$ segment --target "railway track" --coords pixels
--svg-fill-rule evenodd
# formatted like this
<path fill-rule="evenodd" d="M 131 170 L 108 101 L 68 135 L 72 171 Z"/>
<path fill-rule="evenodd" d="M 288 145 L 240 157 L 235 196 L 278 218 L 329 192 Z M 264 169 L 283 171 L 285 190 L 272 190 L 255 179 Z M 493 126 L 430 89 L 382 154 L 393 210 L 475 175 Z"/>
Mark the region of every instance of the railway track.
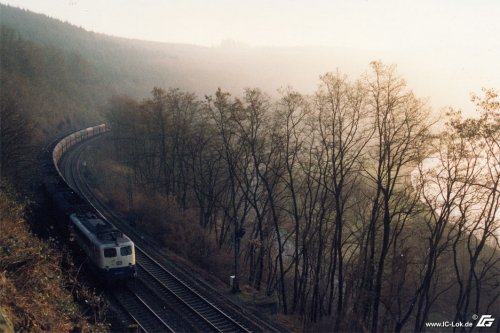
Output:
<path fill-rule="evenodd" d="M 165 311 L 167 307 L 153 293 L 144 291 L 148 289 L 139 287 L 135 284 L 132 286 L 128 284 L 118 288 L 111 288 L 108 292 L 119 304 L 127 316 L 131 318 L 137 325 L 138 329 L 144 332 L 178 332 L 187 331 L 186 327 L 192 327 L 187 323 L 179 325 L 168 315 L 169 312 Z M 80 182 L 78 158 L 85 146 L 83 145 L 77 145 L 74 153 L 66 154 L 63 160 L 65 164 L 69 166 L 61 169 L 68 184 L 83 197 L 88 198 L 84 193 L 84 189 Z M 97 139 L 93 138 L 90 141 Z"/>
<path fill-rule="evenodd" d="M 136 293 L 128 289 L 113 292 L 113 296 L 121 305 L 127 313 L 137 324 L 140 329 L 145 332 L 176 332 L 171 325 L 165 322 L 164 318 L 148 304 L 148 302 Z"/>
<path fill-rule="evenodd" d="M 189 283 L 172 271 L 172 267 L 166 268 L 165 262 L 161 263 L 154 249 L 148 246 L 130 225 L 107 207 L 95 194 L 90 188 L 86 181 L 82 179 L 82 165 L 80 158 L 86 149 L 86 145 L 78 145 L 63 161 L 65 177 L 68 183 L 85 198 L 107 219 L 125 232 L 136 244 L 136 263 L 138 267 L 138 281 L 127 283 L 127 288 L 124 292 L 114 291 L 114 296 L 130 316 L 144 332 L 162 331 L 166 332 L 185 331 L 212 332 L 265 332 L 280 331 L 272 326 L 259 325 L 257 318 L 248 318 L 248 313 L 240 312 L 233 308 L 223 308 L 220 294 L 216 301 L 212 301 Z M 172 323 L 176 321 L 184 323 Z"/>
<path fill-rule="evenodd" d="M 196 322 L 203 332 L 251 332 L 243 324 L 238 322 L 196 291 L 163 267 L 146 253 L 140 249 L 137 254 L 137 259 L 142 272 L 141 276 L 155 286 L 155 290 L 166 298 L 171 299 L 172 302 L 187 308 L 186 316 L 190 318 L 193 322 Z"/>

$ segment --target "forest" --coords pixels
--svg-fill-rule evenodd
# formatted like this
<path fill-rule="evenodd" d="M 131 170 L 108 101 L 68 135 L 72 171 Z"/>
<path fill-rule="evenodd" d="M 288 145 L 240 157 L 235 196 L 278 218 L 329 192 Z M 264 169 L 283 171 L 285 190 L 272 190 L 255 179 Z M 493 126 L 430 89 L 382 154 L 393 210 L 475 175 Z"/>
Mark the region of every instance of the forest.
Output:
<path fill-rule="evenodd" d="M 202 254 L 208 258 L 214 246 L 234 254 L 233 268 L 225 273 L 237 275 L 232 291 L 237 292 L 243 284 L 277 297 L 281 312 L 315 324 L 317 329 L 340 331 L 423 331 L 426 322 L 439 320 L 470 321 L 473 314 L 497 312 L 500 293 L 499 257 L 500 109 L 497 91 L 487 90 L 472 99 L 481 115 L 479 119 L 464 119 L 458 111 L 449 110 L 445 127 L 437 127 L 425 103 L 414 95 L 394 67 L 373 61 L 368 71 L 354 81 L 338 71 L 321 76 L 319 88 L 313 95 L 302 94 L 290 88 L 282 90 L 280 99 L 274 100 L 260 89 L 246 89 L 240 99 L 220 89 L 203 99 L 182 90 L 154 88 L 149 98 L 139 101 L 126 96 L 116 96 L 110 100 L 105 116 L 110 127 L 117 158 L 127 167 L 129 208 L 134 211 L 134 197 L 153 197 L 157 195 L 174 199 L 180 209 L 197 211 L 198 223 L 209 235 L 210 244 L 196 240 Z M 160 218 L 143 222 L 157 235 L 162 233 L 158 224 L 173 223 Z M 141 220 L 140 208 L 134 212 Z M 433 167 L 427 165 L 432 155 Z"/>
<path fill-rule="evenodd" d="M 465 119 L 458 110 L 450 108 L 444 120 L 433 117 L 430 106 L 413 92 L 394 66 L 374 60 L 360 77 L 350 77 L 339 71 L 322 74 L 314 92 L 285 87 L 276 94 L 265 85 L 234 92 L 246 78 L 251 86 L 255 73 L 247 73 L 224 88 L 212 89 L 233 73 L 227 68 L 238 67 L 228 61 L 237 51 L 133 41 L 89 32 L 69 24 L 0 4 L 0 80 L 0 160 L 2 225 L 23 231 L 23 243 L 13 242 L 14 234 L 3 233 L 0 272 L 2 288 L 25 291 L 15 295 L 27 309 L 16 308 L 17 329 L 50 329 L 26 299 L 26 280 L 36 274 L 50 275 L 49 283 L 36 287 L 49 294 L 57 284 L 58 299 L 65 305 L 64 312 L 51 312 L 52 327 L 67 330 L 77 324 L 88 328 L 85 317 L 71 302 L 74 280 L 60 277 L 61 257 L 45 263 L 49 271 L 31 263 L 20 270 L 18 253 L 52 253 L 51 245 L 34 241 L 28 227 L 19 221 L 30 217 L 40 198 L 33 194 L 42 181 L 38 161 L 44 146 L 65 133 L 104 121 L 110 125 L 115 160 L 122 164 L 126 177 L 126 206 L 138 225 L 158 237 L 173 237 L 178 223 L 189 229 L 182 241 L 192 246 L 186 255 L 204 267 L 219 268 L 221 276 L 235 275 L 233 291 L 250 288 L 277 300 L 280 314 L 296 319 L 309 331 L 424 331 L 426 322 L 448 320 L 467 322 L 475 315 L 498 313 L 500 298 L 500 167 L 500 103 L 497 90 L 487 89 L 471 98 L 479 117 Z M 255 53 L 248 51 L 245 64 L 263 67 L 261 80 L 274 84 L 272 65 L 253 60 Z M 166 217 L 160 209 L 154 219 L 150 208 L 160 202 L 177 212 Z M 45 296 L 33 291 L 34 304 L 47 304 Z M 319 68 L 307 68 L 313 77 Z M 2 251 L 10 246 L 15 252 Z M 196 64 L 205 59 L 205 67 Z"/>

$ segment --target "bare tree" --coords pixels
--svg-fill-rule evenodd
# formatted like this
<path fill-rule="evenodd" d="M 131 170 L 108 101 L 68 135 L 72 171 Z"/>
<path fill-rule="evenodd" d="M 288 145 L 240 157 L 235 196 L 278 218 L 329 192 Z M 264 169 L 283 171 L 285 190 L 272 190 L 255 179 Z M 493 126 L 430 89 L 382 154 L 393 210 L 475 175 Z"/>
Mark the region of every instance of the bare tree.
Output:
<path fill-rule="evenodd" d="M 408 307 L 403 314 L 397 315 L 395 331 L 400 331 L 416 306 L 415 323 L 414 330 L 422 331 L 433 303 L 439 296 L 451 287 L 444 280 L 440 282 L 441 287 L 437 287 L 436 277 L 440 270 L 441 258 L 448 250 L 456 238 L 460 225 L 456 215 L 458 206 L 465 204 L 465 198 L 470 190 L 469 184 L 475 173 L 473 165 L 466 163 L 466 143 L 449 128 L 441 137 L 435 155 L 423 161 L 418 168 L 418 172 L 414 172 L 414 183 L 421 199 L 427 209 L 421 220 L 425 222 L 426 230 L 424 238 L 425 242 L 419 250 L 424 256 L 415 256 L 422 259 L 419 277 L 413 296 L 407 300 Z"/>
<path fill-rule="evenodd" d="M 462 177 L 461 181 L 466 184 L 468 192 L 462 195 L 463 199 L 456 208 L 459 212 L 456 222 L 459 226 L 453 246 L 454 262 L 456 281 L 459 287 L 456 303 L 455 320 L 466 320 L 474 313 L 488 312 L 493 304 L 500 298 L 500 273 L 498 266 L 500 259 L 498 255 L 500 222 L 500 106 L 497 92 L 493 90 L 484 90 L 484 98 L 473 95 L 473 100 L 476 104 L 481 116 L 480 120 L 470 119 L 463 120 L 459 114 L 455 114 L 451 124 L 458 137 L 465 141 L 466 151 L 461 168 L 469 171 L 470 177 Z M 483 288 L 487 286 L 488 294 L 484 295 Z"/>
<path fill-rule="evenodd" d="M 320 137 L 320 143 L 325 151 L 326 166 L 323 186 L 331 193 L 335 210 L 334 229 L 331 247 L 329 275 L 329 288 L 328 313 L 332 314 L 334 291 L 337 295 L 334 331 L 338 331 L 344 314 L 344 254 L 344 236 L 347 211 L 350 209 L 353 191 L 360 181 L 361 158 L 365 152 L 365 147 L 370 140 L 373 132 L 368 126 L 365 104 L 366 93 L 360 82 L 350 83 L 346 77 L 338 73 L 329 73 L 321 77 L 321 86 L 316 95 L 316 106 L 318 110 L 318 119 L 317 124 Z"/>
<path fill-rule="evenodd" d="M 277 106 L 277 114 L 278 118 L 282 123 L 280 136 L 283 142 L 283 162 L 285 171 L 282 177 L 286 193 L 284 199 L 289 203 L 284 210 L 289 210 L 289 215 L 294 225 L 293 230 L 294 240 L 293 269 L 294 275 L 292 304 L 291 313 L 295 312 L 300 300 L 300 289 L 301 253 L 301 236 L 303 216 L 303 202 L 300 198 L 304 198 L 305 193 L 301 193 L 303 186 L 303 178 L 301 174 L 299 161 L 302 157 L 306 132 L 306 119 L 310 111 L 309 104 L 302 95 L 289 88 L 283 92 Z"/>
<path fill-rule="evenodd" d="M 248 160 L 241 160 L 242 149 L 236 140 L 238 140 L 234 120 L 240 118 L 244 108 L 242 104 L 239 100 L 231 101 L 230 94 L 223 92 L 219 88 L 214 97 L 207 97 L 206 107 L 222 142 L 220 153 L 223 157 L 227 166 L 227 180 L 228 188 L 226 205 L 222 207 L 224 216 L 228 218 L 233 229 L 234 263 L 234 269 L 233 292 L 240 292 L 240 249 L 241 239 L 244 233 L 243 229 L 249 210 L 249 204 L 244 193 L 241 193 L 241 175 L 238 171 L 247 169 Z M 246 165 L 241 165 L 242 161 Z"/>
<path fill-rule="evenodd" d="M 408 90 L 404 81 L 396 75 L 394 66 L 386 66 L 378 62 L 371 62 L 372 72 L 366 79 L 368 92 L 368 105 L 373 121 L 374 136 L 368 146 L 369 152 L 364 174 L 373 187 L 371 194 L 371 212 L 368 218 L 368 227 L 365 239 L 362 265 L 363 269 L 360 288 L 360 304 L 365 304 L 356 310 L 366 322 L 370 318 L 370 329 L 373 333 L 379 330 L 379 313 L 386 262 L 391 244 L 397 241 L 398 232 L 414 212 L 414 198 L 408 197 L 404 189 L 410 185 L 404 168 L 416 165 L 429 140 L 427 115 L 424 103 L 418 99 Z"/>

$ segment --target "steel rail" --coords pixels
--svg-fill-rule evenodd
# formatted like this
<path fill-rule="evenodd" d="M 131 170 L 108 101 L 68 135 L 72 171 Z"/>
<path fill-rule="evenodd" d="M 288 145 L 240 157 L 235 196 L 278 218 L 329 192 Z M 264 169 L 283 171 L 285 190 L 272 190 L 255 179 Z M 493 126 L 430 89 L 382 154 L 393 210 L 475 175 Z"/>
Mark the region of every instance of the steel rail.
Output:
<path fill-rule="evenodd" d="M 136 323 L 143 332 L 168 332 L 175 333 L 175 330 L 158 315 L 148 304 L 145 300 L 135 293 L 130 290 L 122 291 L 113 293 L 113 295 L 127 313 Z M 134 311 L 130 311 L 133 307 Z M 139 305 L 139 308 L 136 306 Z"/>

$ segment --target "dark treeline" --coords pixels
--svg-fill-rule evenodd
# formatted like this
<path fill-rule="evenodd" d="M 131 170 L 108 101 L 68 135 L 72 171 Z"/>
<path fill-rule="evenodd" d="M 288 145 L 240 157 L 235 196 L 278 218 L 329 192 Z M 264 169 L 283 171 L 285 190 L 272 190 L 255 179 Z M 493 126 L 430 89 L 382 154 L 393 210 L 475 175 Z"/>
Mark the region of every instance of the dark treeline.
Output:
<path fill-rule="evenodd" d="M 0 4 L 0 123 L 1 127 L 0 148 L 0 177 L 18 185 L 19 181 L 30 183 L 36 171 L 36 160 L 42 147 L 61 135 L 102 121 L 99 111 L 111 95 L 117 91 L 124 91 L 131 94 L 140 95 L 138 87 L 143 87 L 145 82 L 139 79 L 145 72 L 138 55 L 131 58 L 114 38 L 88 32 L 80 28 L 47 17 Z M 147 80 L 148 87 L 155 81 Z M 126 71 L 125 67 L 135 69 Z"/>
<path fill-rule="evenodd" d="M 76 128 L 82 124 L 88 124 L 96 121 L 95 108 L 104 101 L 111 91 L 99 93 L 100 85 L 97 70 L 79 55 L 66 53 L 56 48 L 45 46 L 20 38 L 16 32 L 0 25 L 0 40 L 2 41 L 0 49 L 1 63 L 1 78 L 3 99 L 8 98 L 16 100 L 20 107 L 20 111 L 37 124 L 35 136 L 41 141 L 52 132 Z"/>
<path fill-rule="evenodd" d="M 96 88 L 91 94 L 84 97 L 79 94 L 75 94 L 76 99 L 87 98 L 87 103 L 95 103 L 91 106 L 99 105 L 115 91 L 124 91 L 135 96 L 143 96 L 153 83 L 159 84 L 166 81 L 161 79 L 163 73 L 159 74 L 148 62 L 159 59 L 158 50 L 149 51 L 147 42 L 142 42 L 113 37 L 88 31 L 67 22 L 63 22 L 43 15 L 0 4 L 0 20 L 3 28 L 14 31 L 17 37 L 36 46 L 52 56 L 47 59 L 53 63 L 53 67 L 61 66 L 61 68 L 52 68 L 46 72 L 58 78 L 62 71 L 67 71 L 68 68 L 74 68 L 73 72 L 69 72 L 63 80 L 68 77 L 76 82 L 62 82 L 60 88 L 66 88 L 66 83 L 73 87 L 83 83 L 91 83 Z M 6 47 L 14 51 L 24 51 L 26 50 L 11 48 L 8 43 Z M 89 87 L 82 87 L 85 96 Z M 29 55 L 38 55 L 40 50 Z M 161 56 L 167 56 L 161 52 Z M 92 101 L 89 96 L 93 97 Z"/>
<path fill-rule="evenodd" d="M 149 86 L 156 81 L 149 79 L 143 81 L 139 78 L 147 72 L 141 64 L 139 55 L 134 56 L 127 53 L 128 49 L 117 40 L 103 35 L 97 35 L 63 22 L 0 4 L 0 176 L 4 180 L 8 180 L 12 184 L 24 184 L 17 189 L 23 192 L 40 177 L 36 173 L 39 154 L 44 146 L 63 134 L 102 122 L 99 111 L 111 95 L 117 91 L 124 91 L 136 96 L 145 93 L 140 87 Z"/>
<path fill-rule="evenodd" d="M 102 121 L 99 111 L 110 96 L 118 91 L 137 96 L 144 96 L 153 84 L 163 82 L 158 76 L 158 71 L 143 60 L 152 58 L 156 51 L 148 51 L 145 43 L 131 41 L 89 32 L 75 26 L 38 14 L 0 4 L 0 100 L 2 128 L 2 177 L 6 177 L 14 162 L 9 156 L 16 154 L 27 159 L 35 157 L 33 151 L 50 142 L 64 133 L 90 126 Z M 22 147 L 30 146 L 31 151 Z"/>
<path fill-rule="evenodd" d="M 0 176 L 14 184 L 21 182 L 29 184 L 35 175 L 37 157 L 41 151 L 41 147 L 63 133 L 96 123 L 99 119 L 96 110 L 98 104 L 104 104 L 106 96 L 110 95 L 99 84 L 95 68 L 76 54 L 69 54 L 55 48 L 41 45 L 21 39 L 13 30 L 0 26 L 0 75 Z"/>
<path fill-rule="evenodd" d="M 475 99 L 482 118 L 463 120 L 458 112 L 450 112 L 450 121 L 441 135 L 431 134 L 431 123 L 427 106 L 411 92 L 392 66 L 373 61 L 368 72 L 354 82 L 339 73 L 329 73 L 321 77 L 319 89 L 311 97 L 289 89 L 282 90 L 279 100 L 273 100 L 259 89 L 247 89 L 240 99 L 220 90 L 200 101 L 193 93 L 154 88 L 151 97 L 140 102 L 125 96 L 111 98 L 105 116 L 111 127 L 118 158 L 128 166 L 131 184 L 129 196 L 132 200 L 135 190 L 175 197 L 182 208 L 195 208 L 199 213 L 199 224 L 213 234 L 216 246 L 233 250 L 236 276 L 234 291 L 243 283 L 278 298 L 280 311 L 337 331 L 424 331 L 426 322 L 443 320 L 470 321 L 473 314 L 491 314 L 498 310 L 500 279 L 497 233 L 499 228 L 500 138 L 499 106 L 496 92 L 489 90 Z M 429 169 L 423 160 L 433 154 L 440 157 L 438 168 Z"/>

